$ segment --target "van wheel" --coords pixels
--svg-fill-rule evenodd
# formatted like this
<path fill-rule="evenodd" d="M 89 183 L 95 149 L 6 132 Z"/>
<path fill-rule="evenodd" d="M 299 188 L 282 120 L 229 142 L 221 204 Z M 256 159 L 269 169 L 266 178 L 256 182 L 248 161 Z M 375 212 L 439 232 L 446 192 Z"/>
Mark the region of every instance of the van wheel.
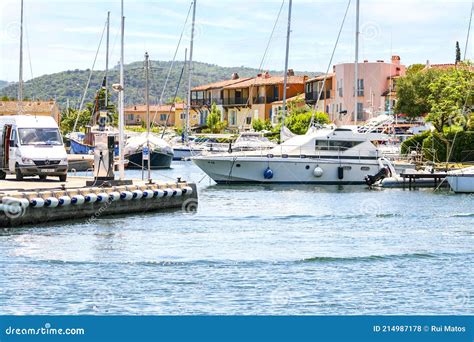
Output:
<path fill-rule="evenodd" d="M 39 175 L 40 180 L 46 180 L 47 176 L 45 175 Z"/>
<path fill-rule="evenodd" d="M 67 174 L 59 176 L 60 183 L 61 182 L 66 182 L 67 178 Z"/>
<path fill-rule="evenodd" d="M 23 176 L 19 167 L 18 164 L 15 167 L 15 171 L 16 179 L 17 181 L 21 181 L 23 180 Z"/>
<path fill-rule="evenodd" d="M 6 177 L 6 173 L 5 172 L 0 170 L 0 180 L 4 180 Z"/>

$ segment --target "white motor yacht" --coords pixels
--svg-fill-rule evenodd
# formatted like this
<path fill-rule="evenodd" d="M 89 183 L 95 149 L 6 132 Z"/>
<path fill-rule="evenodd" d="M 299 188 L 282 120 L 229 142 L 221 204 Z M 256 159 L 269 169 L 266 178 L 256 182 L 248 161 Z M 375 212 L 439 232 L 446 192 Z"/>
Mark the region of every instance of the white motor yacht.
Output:
<path fill-rule="evenodd" d="M 366 184 L 365 176 L 388 172 L 389 168 L 385 167 L 382 154 L 372 142 L 367 134 L 356 132 L 351 129 L 345 128 L 328 129 L 324 128 L 305 135 L 298 135 L 271 149 L 252 151 L 230 152 L 198 156 L 191 160 L 217 183 L 309 183 L 332 184 Z"/>

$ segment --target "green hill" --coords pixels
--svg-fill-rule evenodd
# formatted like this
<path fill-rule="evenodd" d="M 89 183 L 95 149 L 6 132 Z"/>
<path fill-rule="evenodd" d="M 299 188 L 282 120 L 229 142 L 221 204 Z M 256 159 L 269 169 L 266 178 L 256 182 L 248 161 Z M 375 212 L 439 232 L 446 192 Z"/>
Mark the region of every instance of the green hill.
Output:
<path fill-rule="evenodd" d="M 7 81 L 0 80 L 0 89 L 1 89 L 9 85 L 9 82 Z"/>
<path fill-rule="evenodd" d="M 24 94 L 27 99 L 56 99 L 60 106 L 65 107 L 68 99 L 71 107 L 78 107 L 90 72 L 90 69 L 82 70 L 75 69 L 38 77 L 25 82 Z M 195 61 L 194 65 L 193 86 L 229 79 L 234 72 L 238 73 L 240 77 L 256 76 L 258 69 L 243 67 L 224 67 Z M 126 105 L 144 103 L 144 88 L 145 84 L 143 62 L 134 62 L 125 66 L 125 84 L 126 88 L 125 97 Z M 171 61 L 153 61 L 150 79 L 150 99 L 152 104 L 158 102 Z M 164 94 L 164 101 L 174 95 L 183 63 L 184 62 L 176 62 L 170 76 L 169 82 Z M 87 94 L 86 102 L 90 102 L 93 98 L 96 90 L 100 87 L 105 71 L 94 71 Z M 10 83 L 0 91 L 0 96 L 17 97 L 17 83 Z M 118 66 L 109 71 L 109 84 L 118 83 Z M 181 98 L 185 97 L 187 82 L 187 77 L 183 76 L 178 94 Z M 319 73 L 297 72 L 297 74 L 306 74 L 311 76 Z M 270 71 L 274 75 L 282 74 L 282 72 Z M 116 94 L 112 94 L 112 100 L 116 101 Z"/>

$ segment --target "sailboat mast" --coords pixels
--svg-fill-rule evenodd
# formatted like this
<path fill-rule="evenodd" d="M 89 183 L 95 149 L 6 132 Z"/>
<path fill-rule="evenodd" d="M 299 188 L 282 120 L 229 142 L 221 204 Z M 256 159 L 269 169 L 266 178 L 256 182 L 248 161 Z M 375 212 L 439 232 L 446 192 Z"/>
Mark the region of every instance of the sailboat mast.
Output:
<path fill-rule="evenodd" d="M 289 49 L 290 40 L 291 26 L 292 0 L 289 0 L 288 17 L 288 18 L 286 45 L 285 65 L 284 74 L 283 95 L 283 110 L 282 123 L 282 127 L 283 129 L 287 108 L 286 104 L 287 100 L 287 91 L 288 71 Z"/>
<path fill-rule="evenodd" d="M 119 115 L 118 119 L 119 125 L 119 176 L 122 181 L 125 177 L 124 164 L 124 27 L 125 23 L 124 10 L 123 0 L 121 2 L 121 45 L 120 68 L 120 85 L 121 89 L 119 92 Z"/>
<path fill-rule="evenodd" d="M 356 18 L 355 41 L 355 53 L 354 76 L 354 124 L 357 125 L 358 115 L 358 68 L 359 46 L 359 33 L 360 35 L 359 28 L 359 0 L 356 0 Z"/>
<path fill-rule="evenodd" d="M 23 0 L 21 0 L 21 9 L 20 30 L 20 51 L 19 72 L 19 78 L 18 93 L 19 111 L 21 115 L 23 112 Z"/>
<path fill-rule="evenodd" d="M 106 61 L 105 80 L 105 106 L 107 109 L 108 105 L 108 78 L 109 58 L 109 41 L 110 21 L 110 11 L 108 11 L 107 16 L 107 23 L 106 42 Z"/>
<path fill-rule="evenodd" d="M 193 0 L 193 12 L 191 32 L 190 49 L 189 59 L 188 66 L 188 90 L 187 99 L 186 114 L 185 133 L 184 135 L 187 142 L 188 140 L 189 129 L 190 123 L 191 97 L 192 76 L 193 70 L 193 50 L 194 34 L 195 26 L 196 4 L 196 0 Z"/>
<path fill-rule="evenodd" d="M 151 178 L 151 158 L 150 143 L 149 139 L 150 135 L 150 115 L 149 92 L 149 55 L 146 51 L 145 56 L 145 95 L 146 107 L 147 129 L 147 139 L 146 143 L 148 151 L 148 160 L 147 164 L 148 174 L 148 180 L 152 179 Z"/>

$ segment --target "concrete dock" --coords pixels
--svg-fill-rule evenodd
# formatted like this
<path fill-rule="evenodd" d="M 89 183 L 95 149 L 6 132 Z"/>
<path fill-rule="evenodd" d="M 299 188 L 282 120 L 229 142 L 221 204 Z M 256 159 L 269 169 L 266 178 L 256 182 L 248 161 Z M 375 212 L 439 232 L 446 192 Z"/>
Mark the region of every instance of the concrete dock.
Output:
<path fill-rule="evenodd" d="M 150 183 L 139 180 L 133 180 L 131 185 L 87 187 L 86 182 L 92 178 L 70 176 L 65 184 L 54 180 L 41 181 L 35 178 L 22 181 L 17 181 L 11 178 L 0 180 L 0 227 L 19 227 L 32 224 L 40 226 L 47 222 L 74 219 L 94 220 L 102 216 L 109 215 L 156 211 L 175 208 L 191 211 L 196 209 L 198 196 L 195 184 L 181 181 L 171 182 L 156 182 Z"/>

